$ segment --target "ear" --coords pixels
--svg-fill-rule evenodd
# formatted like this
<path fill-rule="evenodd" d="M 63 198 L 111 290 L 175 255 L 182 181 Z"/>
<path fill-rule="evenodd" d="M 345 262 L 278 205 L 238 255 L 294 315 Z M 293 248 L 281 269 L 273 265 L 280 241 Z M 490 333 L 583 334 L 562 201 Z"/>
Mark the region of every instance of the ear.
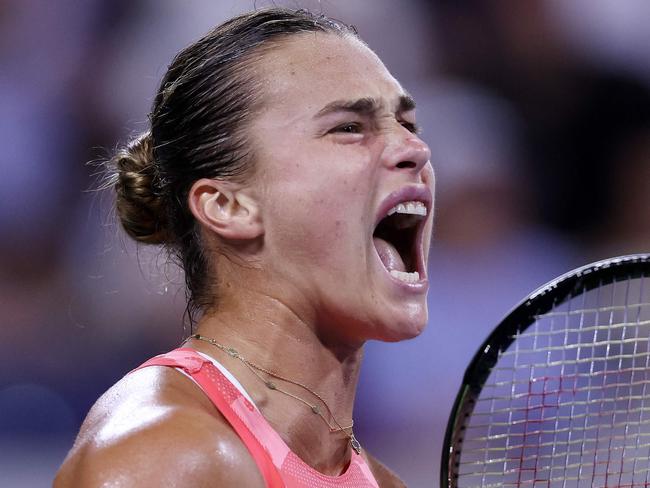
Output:
<path fill-rule="evenodd" d="M 258 203 L 241 184 L 230 181 L 203 178 L 196 181 L 192 186 L 189 192 L 188 199 L 189 208 L 194 216 L 201 224 L 226 240 L 244 240 L 253 239 L 263 235 L 264 231 Z"/>

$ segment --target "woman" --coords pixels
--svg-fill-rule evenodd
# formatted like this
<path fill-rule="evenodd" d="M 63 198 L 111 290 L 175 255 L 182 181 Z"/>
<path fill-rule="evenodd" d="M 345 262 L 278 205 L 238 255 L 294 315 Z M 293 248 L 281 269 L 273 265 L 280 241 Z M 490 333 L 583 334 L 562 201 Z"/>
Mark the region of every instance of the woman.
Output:
<path fill-rule="evenodd" d="M 140 243 L 163 244 L 176 253 L 185 270 L 191 315 L 199 317 L 194 334 L 179 350 L 153 359 L 117 383 L 92 408 L 54 486 L 403 486 L 399 479 L 365 451 L 353 433 L 352 408 L 365 340 L 397 341 L 418 335 L 426 324 L 426 263 L 431 231 L 433 178 L 428 148 L 417 136 L 413 101 L 350 27 L 327 18 L 276 8 L 246 14 L 228 21 L 177 55 L 163 78 L 150 115 L 151 130 L 132 142 L 114 158 L 118 213 L 125 230 Z"/>

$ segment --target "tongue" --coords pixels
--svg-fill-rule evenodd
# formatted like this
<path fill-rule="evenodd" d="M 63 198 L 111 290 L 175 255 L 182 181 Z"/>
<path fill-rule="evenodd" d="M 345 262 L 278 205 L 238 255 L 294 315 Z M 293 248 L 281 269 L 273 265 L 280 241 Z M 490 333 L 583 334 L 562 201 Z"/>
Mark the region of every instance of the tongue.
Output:
<path fill-rule="evenodd" d="M 400 255 L 394 246 L 388 242 L 378 237 L 373 237 L 373 241 L 381 261 L 388 270 L 406 271 L 405 265 Z"/>

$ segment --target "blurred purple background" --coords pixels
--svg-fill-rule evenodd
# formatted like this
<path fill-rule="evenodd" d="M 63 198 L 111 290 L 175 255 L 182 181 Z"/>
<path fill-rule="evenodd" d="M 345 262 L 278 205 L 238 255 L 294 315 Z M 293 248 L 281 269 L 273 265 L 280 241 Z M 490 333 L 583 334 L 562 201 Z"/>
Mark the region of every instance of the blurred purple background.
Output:
<path fill-rule="evenodd" d="M 438 181 L 435 235 L 430 262 L 430 326 L 419 339 L 399 344 L 368 344 L 356 411 L 357 434 L 367 448 L 397 471 L 411 487 L 437 486 L 442 439 L 448 415 L 467 362 L 498 320 L 530 291 L 559 274 L 598 258 L 650 249 L 650 3 L 643 0 L 456 1 L 326 0 L 276 3 L 311 8 L 352 23 L 417 101 L 424 139 L 431 145 Z M 113 219 L 111 195 L 93 192 L 98 169 L 85 163 L 106 157 L 119 141 L 143 129 L 156 86 L 173 54 L 214 25 L 239 12 L 267 4 L 261 1 L 95 0 L 0 0 L 0 303 L 0 486 L 25 487 L 48 486 L 90 405 L 107 387 L 149 356 L 175 347 L 184 335 L 182 280 L 160 250 L 134 246 L 124 237 Z"/>

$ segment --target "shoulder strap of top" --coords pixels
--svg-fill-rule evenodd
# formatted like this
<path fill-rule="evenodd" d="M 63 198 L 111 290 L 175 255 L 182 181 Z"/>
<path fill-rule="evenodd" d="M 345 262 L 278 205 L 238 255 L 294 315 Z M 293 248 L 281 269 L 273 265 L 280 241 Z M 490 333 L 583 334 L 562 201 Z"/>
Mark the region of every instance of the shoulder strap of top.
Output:
<path fill-rule="evenodd" d="M 210 361 L 202 357 L 194 350 L 187 348 L 179 348 L 166 354 L 157 356 L 147 361 L 135 370 L 150 366 L 167 366 L 181 369 L 191 376 L 203 390 L 219 411 L 227 420 L 250 452 L 269 488 L 280 488 L 285 486 L 276 466 L 282 466 L 275 463 L 272 454 L 279 454 L 269 452 L 249 426 L 268 425 L 259 412 Z"/>
<path fill-rule="evenodd" d="M 317 486 L 331 488 L 347 486 L 378 488 L 378 485 L 369 467 L 361 456 L 353 452 L 350 464 L 346 472 L 339 476 L 328 476 L 320 473 L 303 462 L 288 446 L 252 403 L 226 377 L 211 361 L 203 357 L 194 350 L 187 348 L 179 348 L 168 353 L 154 357 L 136 369 L 151 366 L 168 366 L 181 369 L 191 376 L 230 424 L 249 450 L 260 470 L 269 488 Z"/>

